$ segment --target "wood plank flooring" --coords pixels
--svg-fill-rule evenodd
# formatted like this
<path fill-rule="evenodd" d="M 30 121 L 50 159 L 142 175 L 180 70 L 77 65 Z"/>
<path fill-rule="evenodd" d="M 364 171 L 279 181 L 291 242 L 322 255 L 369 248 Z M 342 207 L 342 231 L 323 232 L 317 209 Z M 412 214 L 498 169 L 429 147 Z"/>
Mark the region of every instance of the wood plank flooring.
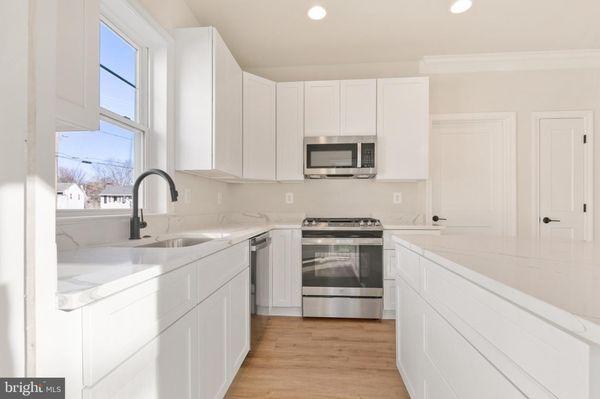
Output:
<path fill-rule="evenodd" d="M 380 321 L 329 319 L 306 319 L 289 317 L 271 317 L 266 320 L 267 326 L 262 338 L 246 359 L 225 398 L 232 399 L 263 398 L 292 399 L 367 399 L 384 398 L 410 399 L 395 364 L 395 334 L 393 321 Z"/>

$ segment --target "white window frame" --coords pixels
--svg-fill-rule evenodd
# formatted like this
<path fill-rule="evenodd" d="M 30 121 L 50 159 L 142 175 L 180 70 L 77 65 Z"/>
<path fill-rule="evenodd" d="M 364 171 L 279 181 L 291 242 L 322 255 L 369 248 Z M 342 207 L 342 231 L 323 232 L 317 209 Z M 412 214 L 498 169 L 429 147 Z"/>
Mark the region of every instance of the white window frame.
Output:
<path fill-rule="evenodd" d="M 161 168 L 172 175 L 174 171 L 173 152 L 173 136 L 169 133 L 173 131 L 173 105 L 174 101 L 172 67 L 173 38 L 165 29 L 160 26 L 136 0 L 100 0 L 101 17 L 99 23 L 103 22 L 121 36 L 138 50 L 137 99 L 136 122 L 106 109 L 100 108 L 100 119 L 119 125 L 129 130 L 135 129 L 141 133 L 135 136 L 142 138 L 136 144 L 134 175 L 148 168 Z M 167 199 L 167 188 L 150 181 L 140 188 L 140 207 L 146 208 L 146 214 L 163 214 L 172 211 L 173 207 Z M 131 209 L 94 209 L 78 210 L 56 209 L 58 222 L 95 217 L 128 217 L 131 213 Z"/>

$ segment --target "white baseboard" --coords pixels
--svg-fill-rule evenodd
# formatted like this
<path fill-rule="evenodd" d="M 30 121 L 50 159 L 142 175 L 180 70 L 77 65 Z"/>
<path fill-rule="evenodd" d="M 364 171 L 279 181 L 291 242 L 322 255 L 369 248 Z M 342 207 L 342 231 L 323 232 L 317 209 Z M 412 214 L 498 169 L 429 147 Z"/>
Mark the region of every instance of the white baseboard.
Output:
<path fill-rule="evenodd" d="M 382 319 L 388 320 L 393 319 L 391 320 L 395 319 L 396 315 L 395 310 L 384 310 L 383 313 Z"/>

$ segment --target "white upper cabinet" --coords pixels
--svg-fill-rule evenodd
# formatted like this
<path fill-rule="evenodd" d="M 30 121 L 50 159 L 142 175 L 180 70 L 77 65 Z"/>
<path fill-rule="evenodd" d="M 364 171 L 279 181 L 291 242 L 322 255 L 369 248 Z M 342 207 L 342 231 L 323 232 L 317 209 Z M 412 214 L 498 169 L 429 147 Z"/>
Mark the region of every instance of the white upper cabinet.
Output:
<path fill-rule="evenodd" d="M 57 6 L 56 67 L 56 131 L 84 130 L 97 130 L 99 126 L 99 31 L 100 17 L 98 0 L 58 0 Z"/>
<path fill-rule="evenodd" d="M 243 77 L 243 175 L 244 179 L 267 180 L 276 180 L 276 83 L 266 79 L 244 72 Z"/>
<path fill-rule="evenodd" d="M 335 136 L 340 134 L 340 81 L 310 81 L 305 83 L 305 136 Z"/>
<path fill-rule="evenodd" d="M 287 82 L 285 83 L 277 83 L 277 160 L 277 181 L 285 181 L 304 180 L 303 167 L 303 147 L 304 125 L 304 82 Z"/>
<path fill-rule="evenodd" d="M 340 82 L 341 96 L 341 111 L 340 118 L 342 135 L 376 135 L 377 128 L 376 123 L 377 79 L 365 79 L 363 80 L 345 80 Z"/>
<path fill-rule="evenodd" d="M 242 130 L 242 70 L 214 27 L 204 28 L 184 28 L 175 30 L 176 66 L 175 70 L 176 94 L 176 169 L 221 178 L 242 177 L 242 147 L 243 143 Z"/>
<path fill-rule="evenodd" d="M 429 142 L 429 80 L 426 76 L 417 78 L 406 78 L 378 79 L 377 85 L 377 180 L 423 180 L 428 178 Z"/>

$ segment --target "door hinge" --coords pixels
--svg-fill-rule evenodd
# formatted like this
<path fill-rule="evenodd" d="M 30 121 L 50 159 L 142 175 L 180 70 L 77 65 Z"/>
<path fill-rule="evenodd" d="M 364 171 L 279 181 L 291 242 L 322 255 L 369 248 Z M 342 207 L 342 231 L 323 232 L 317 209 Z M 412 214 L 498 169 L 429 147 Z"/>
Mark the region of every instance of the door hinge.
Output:
<path fill-rule="evenodd" d="M 586 144 L 587 142 L 587 134 L 584 134 L 583 137 L 583 143 Z"/>
<path fill-rule="evenodd" d="M 586 213 L 587 211 L 587 204 L 584 203 L 583 206 L 583 212 Z"/>

